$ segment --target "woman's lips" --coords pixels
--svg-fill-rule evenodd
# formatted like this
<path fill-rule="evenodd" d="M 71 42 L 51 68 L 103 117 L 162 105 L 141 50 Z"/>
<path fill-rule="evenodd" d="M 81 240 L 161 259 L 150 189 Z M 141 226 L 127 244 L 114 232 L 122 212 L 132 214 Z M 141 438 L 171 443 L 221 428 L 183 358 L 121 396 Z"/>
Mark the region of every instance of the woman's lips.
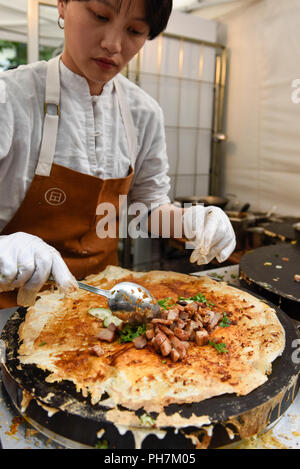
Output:
<path fill-rule="evenodd" d="M 117 67 L 117 66 L 114 62 L 104 58 L 100 58 L 98 59 L 94 59 L 94 60 L 100 68 L 107 70 L 110 70 Z"/>

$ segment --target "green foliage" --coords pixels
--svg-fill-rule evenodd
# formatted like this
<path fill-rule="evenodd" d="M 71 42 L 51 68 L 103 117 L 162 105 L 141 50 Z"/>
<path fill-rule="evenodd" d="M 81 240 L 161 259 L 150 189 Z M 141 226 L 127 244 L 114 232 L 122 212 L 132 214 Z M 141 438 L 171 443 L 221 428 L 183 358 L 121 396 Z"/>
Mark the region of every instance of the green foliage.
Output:
<path fill-rule="evenodd" d="M 11 49 L 15 52 L 15 57 L 11 59 L 8 59 L 10 63 L 11 64 L 7 67 L 10 68 L 15 68 L 19 66 L 19 65 L 26 64 L 27 62 L 27 44 L 24 43 L 8 41 L 0 40 L 0 52 L 1 52 L 5 49 Z"/>
<path fill-rule="evenodd" d="M 27 64 L 27 44 L 25 43 L 10 41 L 0 40 L 0 53 L 6 49 L 10 49 L 14 51 L 15 58 L 8 59 L 9 63 L 8 68 L 11 69 L 16 68 L 21 65 Z M 53 55 L 54 48 L 52 47 L 40 46 L 39 51 L 39 60 L 44 60 L 48 61 Z"/>

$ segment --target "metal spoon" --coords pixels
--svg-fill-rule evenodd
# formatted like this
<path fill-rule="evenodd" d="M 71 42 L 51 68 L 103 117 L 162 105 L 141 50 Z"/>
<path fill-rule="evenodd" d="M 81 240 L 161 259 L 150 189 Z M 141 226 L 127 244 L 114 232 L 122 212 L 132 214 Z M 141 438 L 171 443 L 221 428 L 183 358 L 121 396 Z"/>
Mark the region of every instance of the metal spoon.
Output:
<path fill-rule="evenodd" d="M 105 297 L 108 299 L 108 305 L 113 314 L 125 322 L 138 323 L 142 323 L 150 320 L 159 315 L 160 311 L 160 307 L 157 301 L 147 289 L 135 283 L 129 282 L 122 282 L 117 284 L 110 290 L 104 290 L 78 281 L 79 288 Z"/>

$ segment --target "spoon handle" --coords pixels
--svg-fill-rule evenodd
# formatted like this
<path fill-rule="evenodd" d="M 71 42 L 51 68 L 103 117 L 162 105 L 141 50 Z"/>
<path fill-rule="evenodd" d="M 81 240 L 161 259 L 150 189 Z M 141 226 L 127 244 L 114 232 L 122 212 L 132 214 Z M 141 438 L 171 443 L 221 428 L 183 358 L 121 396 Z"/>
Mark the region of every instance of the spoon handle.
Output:
<path fill-rule="evenodd" d="M 96 294 L 104 296 L 109 299 L 111 295 L 110 291 L 105 290 L 101 289 L 100 288 L 85 284 L 85 283 L 78 281 L 78 283 L 77 281 L 79 288 Z"/>

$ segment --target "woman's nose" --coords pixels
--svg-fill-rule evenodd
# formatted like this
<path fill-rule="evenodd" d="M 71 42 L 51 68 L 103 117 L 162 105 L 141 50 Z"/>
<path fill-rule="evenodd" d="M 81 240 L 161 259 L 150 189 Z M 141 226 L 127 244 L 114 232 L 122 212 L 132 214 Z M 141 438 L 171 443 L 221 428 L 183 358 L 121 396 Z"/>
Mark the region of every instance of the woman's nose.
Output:
<path fill-rule="evenodd" d="M 110 28 L 108 28 L 108 29 L 104 34 L 101 41 L 101 47 L 106 50 L 111 54 L 121 53 L 121 43 L 122 42 L 121 38 L 121 34 L 117 31 L 114 30 Z"/>

